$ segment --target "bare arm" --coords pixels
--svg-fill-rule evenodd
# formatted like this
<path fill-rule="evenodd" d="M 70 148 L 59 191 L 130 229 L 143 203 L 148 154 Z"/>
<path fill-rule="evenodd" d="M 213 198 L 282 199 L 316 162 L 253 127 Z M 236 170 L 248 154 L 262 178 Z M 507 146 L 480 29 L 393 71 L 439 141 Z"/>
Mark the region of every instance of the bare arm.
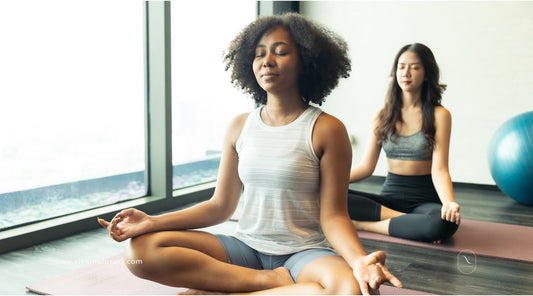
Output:
<path fill-rule="evenodd" d="M 236 143 L 248 114 L 243 114 L 232 121 L 228 129 L 224 138 L 221 160 L 215 190 L 212 198 L 187 209 L 177 212 L 155 217 L 158 225 L 158 230 L 167 229 L 190 229 L 206 227 L 221 223 L 230 218 L 237 206 L 242 190 L 242 184 L 238 175 L 238 157 L 235 147 Z"/>
<path fill-rule="evenodd" d="M 313 135 L 313 145 L 320 160 L 320 213 L 321 225 L 328 240 L 335 249 L 346 261 L 354 271 L 363 292 L 368 294 L 368 287 L 377 288 L 382 283 L 388 281 L 397 286 L 401 285 L 398 279 L 388 272 L 385 266 L 385 254 L 380 251 L 367 255 L 357 235 L 356 229 L 349 217 L 347 209 L 347 195 L 351 158 L 351 149 L 347 132 L 343 124 L 335 118 L 326 114 L 322 114 L 317 121 Z"/>
<path fill-rule="evenodd" d="M 175 212 L 154 216 L 147 215 L 135 209 L 127 209 L 117 214 L 113 220 L 109 222 L 99 219 L 99 223 L 104 227 L 108 229 L 112 238 L 118 241 L 120 241 L 146 233 L 151 232 L 169 230 L 177 230 L 201 228 L 218 224 L 223 222 L 230 218 L 237 206 L 243 186 L 238 175 L 237 169 L 238 165 L 238 158 L 235 145 L 248 114 L 242 114 L 233 120 L 227 130 L 224 140 L 216 187 L 213 196 L 208 200 L 188 208 Z"/>
<path fill-rule="evenodd" d="M 377 145 L 377 138 L 375 132 L 379 119 L 379 111 L 374 117 L 368 134 L 367 141 L 364 153 L 362 158 L 360 162 L 355 166 L 351 169 L 349 177 L 349 182 L 352 183 L 360 181 L 372 175 L 376 167 L 379 157 L 381 149 L 381 145 Z"/>
<path fill-rule="evenodd" d="M 439 197 L 443 205 L 442 214 L 442 218 L 451 222 L 460 223 L 459 205 L 455 201 L 452 183 L 449 171 L 448 161 L 449 157 L 449 149 L 451 133 L 451 113 L 443 107 L 437 107 L 435 110 L 435 125 L 436 129 L 435 138 L 435 148 L 433 153 L 433 157 L 431 171 L 433 182 Z"/>
<path fill-rule="evenodd" d="M 348 215 L 347 208 L 347 200 L 348 178 L 351 160 L 351 149 L 348 138 L 343 125 L 333 117 L 326 114 L 322 114 L 317 121 L 313 135 L 313 143 L 320 146 L 314 148 L 320 158 L 320 185 L 321 225 L 329 241 L 338 252 L 349 262 L 353 262 L 359 258 L 367 254 L 357 236 L 355 228 Z"/>

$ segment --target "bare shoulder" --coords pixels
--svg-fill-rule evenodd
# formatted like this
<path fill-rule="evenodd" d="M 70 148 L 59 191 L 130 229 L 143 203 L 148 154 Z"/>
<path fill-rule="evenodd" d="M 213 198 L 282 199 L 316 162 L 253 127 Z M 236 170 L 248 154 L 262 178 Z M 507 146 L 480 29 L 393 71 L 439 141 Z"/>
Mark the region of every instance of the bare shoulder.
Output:
<path fill-rule="evenodd" d="M 326 133 L 326 136 L 329 135 L 341 132 L 347 133 L 347 130 L 344 124 L 337 118 L 325 112 L 322 112 L 319 116 L 315 124 L 315 132 L 322 133 Z"/>
<path fill-rule="evenodd" d="M 249 116 L 251 112 L 244 112 L 246 113 L 242 113 L 234 117 L 230 123 L 231 128 L 232 127 L 236 127 L 234 125 L 243 127 L 244 123 Z"/>
<path fill-rule="evenodd" d="M 225 139 L 234 145 L 236 142 L 241 133 L 245 123 L 247 119 L 250 114 L 250 112 L 246 112 L 238 115 L 233 118 L 230 122 L 226 131 L 226 135 Z"/>
<path fill-rule="evenodd" d="M 381 108 L 373 115 L 372 120 L 372 122 L 371 123 L 374 128 L 378 126 L 380 121 L 380 117 L 383 111 L 383 108 Z"/>
<path fill-rule="evenodd" d="M 444 107 L 442 106 L 438 106 L 434 108 L 435 120 L 438 122 L 436 123 L 444 121 L 447 122 L 451 121 L 451 112 Z"/>
<path fill-rule="evenodd" d="M 346 147 L 350 148 L 348 133 L 344 124 L 337 118 L 322 111 L 316 122 L 313 131 L 313 146 L 318 157 L 320 158 L 325 151 L 342 150 Z"/>
<path fill-rule="evenodd" d="M 435 127 L 438 133 L 442 132 L 449 133 L 451 130 L 452 121 L 451 112 L 449 111 L 445 108 L 441 106 L 437 106 L 439 107 L 435 107 L 434 116 L 435 123 Z"/>
<path fill-rule="evenodd" d="M 380 109 L 376 111 L 373 117 L 374 120 L 378 120 L 380 116 L 384 109 L 385 108 L 380 108 Z"/>

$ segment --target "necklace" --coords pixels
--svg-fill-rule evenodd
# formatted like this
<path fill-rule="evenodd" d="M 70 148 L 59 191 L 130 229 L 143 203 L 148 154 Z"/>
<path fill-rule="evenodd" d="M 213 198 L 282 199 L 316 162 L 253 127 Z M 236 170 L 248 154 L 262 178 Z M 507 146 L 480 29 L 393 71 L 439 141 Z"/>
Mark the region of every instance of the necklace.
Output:
<path fill-rule="evenodd" d="M 264 108 L 266 116 L 268 120 L 272 126 L 283 126 L 291 123 L 299 117 L 303 112 L 304 111 L 298 111 L 295 115 L 290 117 L 290 120 L 282 122 L 282 124 L 277 125 L 271 116 L 270 116 L 267 105 L 266 104 Z M 305 112 L 305 109 L 304 110 Z"/>

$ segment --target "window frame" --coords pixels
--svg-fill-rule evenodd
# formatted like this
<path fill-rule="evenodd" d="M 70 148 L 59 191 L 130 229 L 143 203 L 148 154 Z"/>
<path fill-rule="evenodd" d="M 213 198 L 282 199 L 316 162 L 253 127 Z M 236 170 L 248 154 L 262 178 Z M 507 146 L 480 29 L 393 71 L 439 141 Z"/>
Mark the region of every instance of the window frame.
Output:
<path fill-rule="evenodd" d="M 110 220 L 116 213 L 125 208 L 135 207 L 148 213 L 158 212 L 206 199 L 211 196 L 214 189 L 214 182 L 173 191 L 172 186 L 171 124 L 170 53 L 170 1 L 144 1 L 144 22 L 145 104 L 145 148 L 146 154 L 145 179 L 147 187 L 147 196 L 88 210 L 15 227 L 0 231 L 0 254 L 68 236 L 100 227 L 96 219 L 99 217 Z"/>

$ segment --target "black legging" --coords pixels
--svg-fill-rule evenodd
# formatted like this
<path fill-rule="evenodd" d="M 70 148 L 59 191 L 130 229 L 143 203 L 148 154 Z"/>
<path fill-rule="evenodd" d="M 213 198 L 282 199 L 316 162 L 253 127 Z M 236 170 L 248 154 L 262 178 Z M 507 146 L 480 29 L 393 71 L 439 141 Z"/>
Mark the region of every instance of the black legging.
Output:
<path fill-rule="evenodd" d="M 388 173 L 385 182 L 379 195 L 351 190 L 348 191 L 348 210 L 352 220 L 361 221 L 381 221 L 381 205 L 386 207 L 406 214 L 391 219 L 389 226 L 389 235 L 407 239 L 429 242 L 448 239 L 456 232 L 458 225 L 454 223 L 441 219 L 441 210 L 442 206 L 432 182 L 431 175 L 417 176 L 405 176 Z"/>

